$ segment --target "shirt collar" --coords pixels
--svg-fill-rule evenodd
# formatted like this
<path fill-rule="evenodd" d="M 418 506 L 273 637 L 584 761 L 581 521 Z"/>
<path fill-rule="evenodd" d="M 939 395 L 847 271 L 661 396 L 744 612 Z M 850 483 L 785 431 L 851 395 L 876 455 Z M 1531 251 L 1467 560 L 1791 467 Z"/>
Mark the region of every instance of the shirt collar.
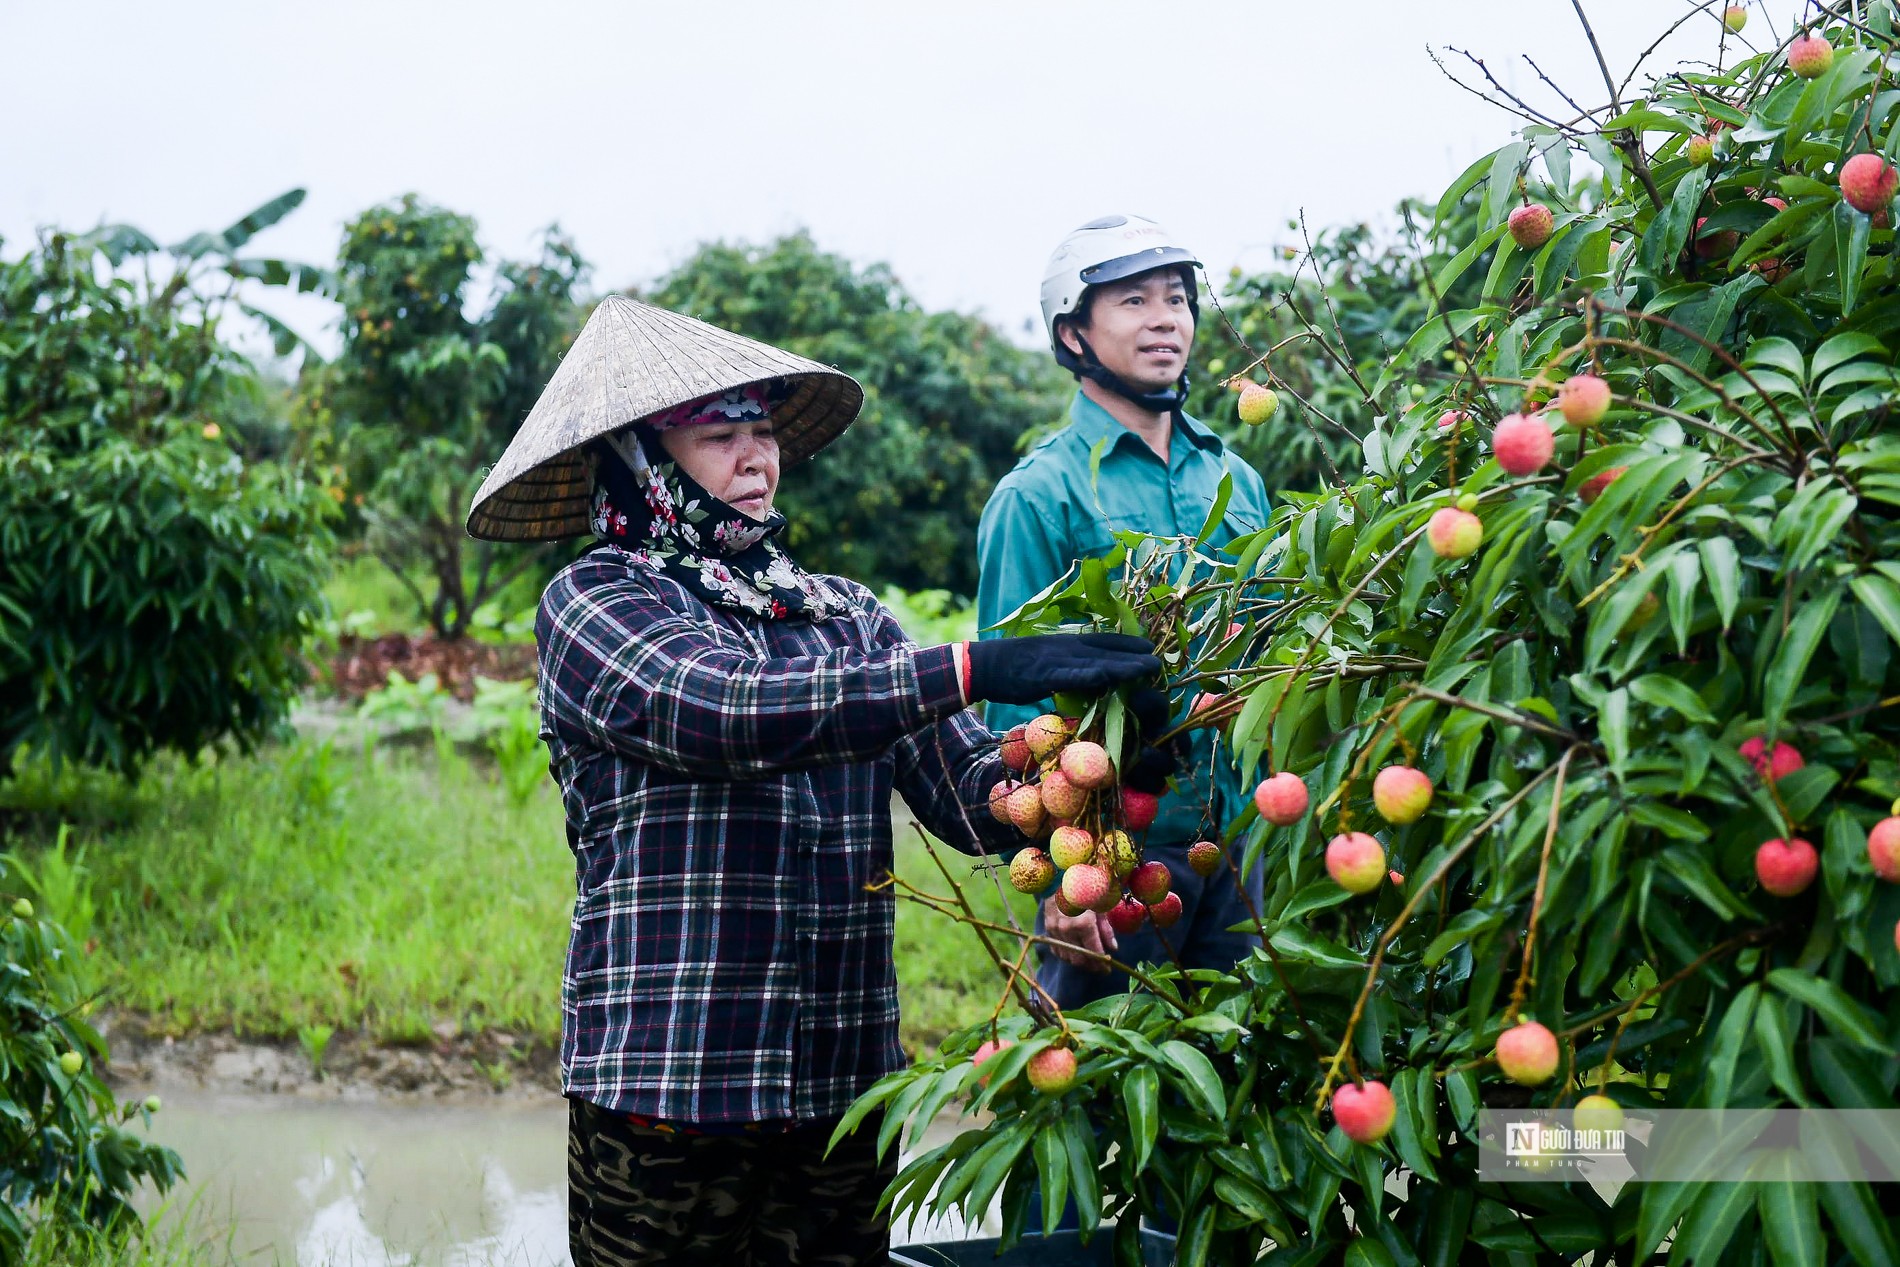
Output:
<path fill-rule="evenodd" d="M 1078 389 L 1071 404 L 1071 422 L 1076 435 L 1091 449 L 1097 443 L 1107 439 L 1110 451 L 1125 444 L 1133 444 L 1145 450 L 1146 446 L 1140 437 L 1119 422 L 1104 408 Z M 1221 439 L 1199 421 L 1182 411 L 1177 414 L 1176 429 L 1198 448 L 1218 454 L 1224 448 Z"/>

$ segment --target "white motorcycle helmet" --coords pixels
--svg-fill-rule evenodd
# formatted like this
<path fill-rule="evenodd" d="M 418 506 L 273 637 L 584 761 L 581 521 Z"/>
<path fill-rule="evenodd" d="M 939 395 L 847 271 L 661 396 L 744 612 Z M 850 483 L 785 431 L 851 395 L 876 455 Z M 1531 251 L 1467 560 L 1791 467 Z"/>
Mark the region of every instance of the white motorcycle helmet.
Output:
<path fill-rule="evenodd" d="M 1102 366 L 1084 341 L 1082 356 L 1078 356 L 1057 336 L 1056 321 L 1079 310 L 1089 286 L 1121 280 L 1160 267 L 1177 266 L 1186 284 L 1190 309 L 1198 323 L 1198 292 L 1194 271 L 1202 263 L 1155 221 L 1137 215 L 1111 215 L 1085 223 L 1065 237 L 1050 257 L 1041 286 L 1041 307 L 1046 329 L 1057 363 L 1079 376 L 1091 378 L 1137 404 L 1156 410 L 1177 408 L 1187 397 L 1186 374 L 1166 392 L 1141 393 Z"/>

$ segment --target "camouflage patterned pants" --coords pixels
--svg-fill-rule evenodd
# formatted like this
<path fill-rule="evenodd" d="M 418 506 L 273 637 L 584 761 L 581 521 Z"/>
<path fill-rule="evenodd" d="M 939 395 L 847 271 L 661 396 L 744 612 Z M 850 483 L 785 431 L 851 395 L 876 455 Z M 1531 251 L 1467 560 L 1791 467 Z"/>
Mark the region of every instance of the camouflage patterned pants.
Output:
<path fill-rule="evenodd" d="M 827 1159 L 824 1154 L 833 1123 L 814 1124 L 781 1134 L 757 1137 L 684 1137 L 645 1130 L 592 1104 L 570 1099 L 569 1164 L 569 1241 L 574 1267 L 624 1267 L 663 1263 L 683 1267 L 705 1263 L 725 1267 L 880 1267 L 888 1261 L 889 1231 L 885 1216 L 873 1212 L 884 1189 L 896 1173 L 896 1149 L 882 1165 L 874 1157 L 878 1120 L 874 1114 Z"/>

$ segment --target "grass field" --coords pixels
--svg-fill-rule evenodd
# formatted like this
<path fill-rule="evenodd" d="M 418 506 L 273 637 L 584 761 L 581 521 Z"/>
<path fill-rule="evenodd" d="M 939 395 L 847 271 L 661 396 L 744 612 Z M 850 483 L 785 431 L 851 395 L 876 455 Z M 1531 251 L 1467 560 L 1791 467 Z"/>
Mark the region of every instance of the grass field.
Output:
<path fill-rule="evenodd" d="M 21 777 L 5 792 L 8 803 L 40 811 L 17 819 L 7 846 L 26 867 L 47 910 L 92 950 L 89 971 L 112 1005 L 136 1010 L 171 1032 L 227 1028 L 253 1035 L 288 1036 L 325 1024 L 395 1042 L 424 1040 L 444 1020 L 471 1032 L 493 1026 L 544 1039 L 559 1033 L 558 990 L 574 882 L 554 787 L 543 779 L 524 803 L 515 804 L 489 769 L 450 748 L 305 741 L 195 765 L 166 759 L 133 785 L 102 776 Z M 911 903 L 899 903 L 897 949 L 906 1046 L 915 1050 L 989 1014 L 1001 982 L 971 932 Z M 940 893 L 947 886 L 906 824 L 899 830 L 899 872 Z M 965 882 L 980 910 L 1001 910 L 995 884 L 980 875 Z M 956 875 L 968 875 L 968 862 L 946 850 Z"/>

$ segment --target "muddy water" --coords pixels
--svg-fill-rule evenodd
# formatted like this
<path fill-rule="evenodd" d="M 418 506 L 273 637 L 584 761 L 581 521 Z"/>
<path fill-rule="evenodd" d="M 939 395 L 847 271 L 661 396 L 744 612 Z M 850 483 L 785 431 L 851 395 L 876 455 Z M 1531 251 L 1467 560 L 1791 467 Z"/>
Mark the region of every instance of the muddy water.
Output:
<path fill-rule="evenodd" d="M 331 1101 L 314 1103 L 288 1096 L 215 1095 L 168 1088 L 151 1135 L 182 1154 L 192 1190 L 164 1202 L 203 1235 L 228 1241 L 234 1257 L 245 1263 L 329 1267 L 552 1267 L 566 1263 L 565 1110 L 561 1101 L 509 1105 Z M 966 1232 L 955 1218 L 901 1230 L 896 1241 L 950 1239 Z M 933 1147 L 958 1129 L 946 1119 L 927 1133 L 923 1147 Z M 160 1205 L 155 1196 L 142 1203 L 149 1212 Z"/>

